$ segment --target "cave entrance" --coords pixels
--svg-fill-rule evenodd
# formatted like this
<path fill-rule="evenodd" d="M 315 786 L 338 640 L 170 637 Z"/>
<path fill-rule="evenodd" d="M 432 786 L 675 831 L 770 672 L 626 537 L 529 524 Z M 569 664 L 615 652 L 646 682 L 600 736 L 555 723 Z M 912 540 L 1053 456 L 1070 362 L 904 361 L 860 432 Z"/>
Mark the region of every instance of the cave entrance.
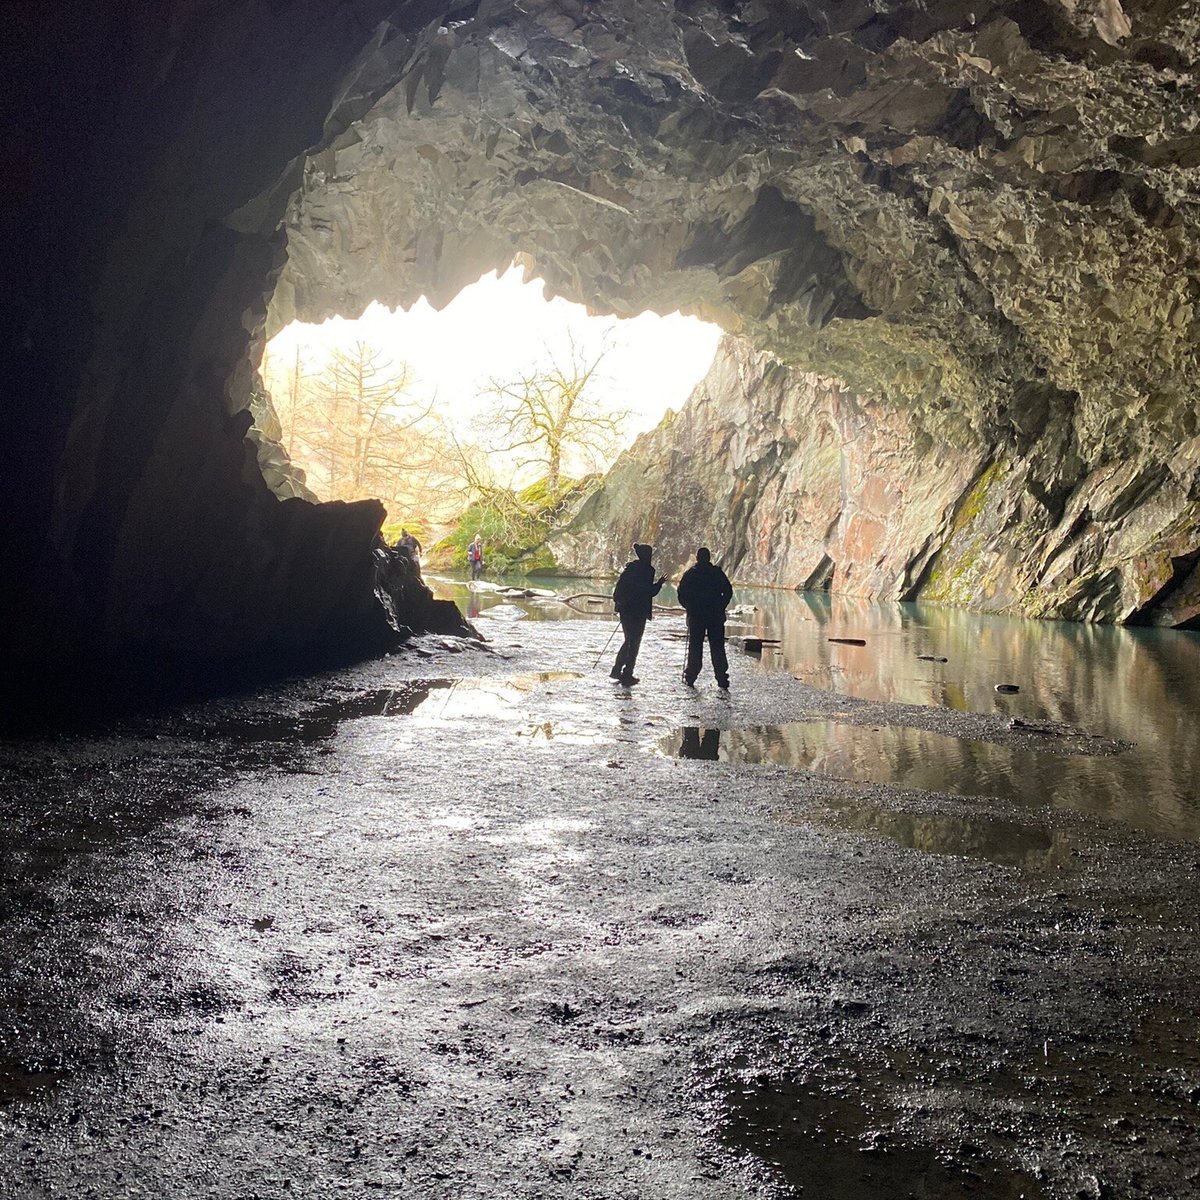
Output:
<path fill-rule="evenodd" d="M 442 571 L 465 566 L 467 545 L 478 532 L 488 544 L 490 573 L 544 571 L 554 565 L 538 548 L 551 528 L 587 496 L 622 450 L 681 406 L 712 363 L 721 330 L 695 317 L 646 313 L 627 319 L 598 315 L 562 298 L 546 299 L 543 281 L 512 268 L 482 277 L 439 311 L 422 299 L 407 310 L 371 303 L 358 319 L 332 318 L 317 325 L 293 320 L 270 340 L 263 355 L 256 418 L 266 456 L 264 474 L 278 495 L 321 501 L 379 499 L 387 511 L 382 536 L 394 544 L 406 530 L 419 538 L 427 565 Z"/>

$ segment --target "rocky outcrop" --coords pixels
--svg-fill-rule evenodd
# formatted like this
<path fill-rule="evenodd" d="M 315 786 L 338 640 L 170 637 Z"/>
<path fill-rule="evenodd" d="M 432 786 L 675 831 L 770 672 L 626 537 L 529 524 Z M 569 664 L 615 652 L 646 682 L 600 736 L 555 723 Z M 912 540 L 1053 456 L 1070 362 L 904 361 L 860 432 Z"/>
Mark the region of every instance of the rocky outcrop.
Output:
<path fill-rule="evenodd" d="M 1196 60 L 1200 10 L 1159 0 L 1030 0 L 929 5 L 912 0 L 781 5 L 754 0 L 454 0 L 247 4 L 185 1 L 149 11 L 103 3 L 85 23 L 44 4 L 10 19 L 5 62 L 14 195 L 5 206 L 3 470 L 17 501 L 2 514 L 12 560 L 0 597 L 7 649 L 37 672 L 48 659 L 253 655 L 281 645 L 350 649 L 370 587 L 370 511 L 278 498 L 284 460 L 248 430 L 255 359 L 272 324 L 427 296 L 438 304 L 484 271 L 517 259 L 538 270 L 552 290 L 616 314 L 679 308 L 711 318 L 792 368 L 839 379 L 902 439 L 905 419 L 941 448 L 949 476 L 971 478 L 977 458 L 1008 480 L 966 525 L 954 513 L 926 591 L 1004 605 L 1035 580 L 1033 610 L 1085 617 L 1187 620 L 1196 599 L 1197 311 L 1200 287 Z M 891 519 L 845 531 L 841 546 L 895 544 L 912 542 Z M 973 528 L 993 512 L 999 557 L 978 554 Z M 874 577 L 876 563 L 842 563 L 843 577 Z"/>
<path fill-rule="evenodd" d="M 776 587 L 828 589 L 860 595 L 911 598 L 952 524 L 957 506 L 987 465 L 984 447 L 936 445 L 908 416 L 854 395 L 836 381 L 791 370 L 743 341 L 724 339 L 712 368 L 681 411 L 641 438 L 616 463 L 603 484 L 549 543 L 560 567 L 583 574 L 605 573 L 625 558 L 631 541 L 652 540 L 662 569 L 673 574 L 690 561 L 697 545 L 706 544 L 738 582 Z"/>
<path fill-rule="evenodd" d="M 478 632 L 463 616 L 452 601 L 435 599 L 421 577 L 419 567 L 406 551 L 386 545 L 380 539 L 373 552 L 375 597 L 397 639 L 406 639 L 418 631 L 479 638 Z"/>
<path fill-rule="evenodd" d="M 632 541 L 654 541 L 662 570 L 675 573 L 686 564 L 698 544 L 708 544 L 738 582 L 765 586 L 830 590 L 865 597 L 932 601 L 1013 613 L 1186 625 L 1200 610 L 1187 578 L 1196 558 L 1172 564 L 1182 524 L 1195 517 L 1187 488 L 1166 485 L 1171 476 L 1196 467 L 1185 459 L 1156 465 L 1131 460 L 1122 466 L 1088 473 L 1053 520 L 1043 498 L 1063 493 L 1062 461 L 1051 456 L 998 457 L 996 446 L 965 431 L 953 442 L 932 437 L 918 412 L 898 410 L 851 393 L 841 383 L 790 369 L 738 339 L 725 339 L 710 372 L 681 411 L 638 440 L 548 543 L 560 568 L 583 575 L 608 574 L 626 558 Z"/>

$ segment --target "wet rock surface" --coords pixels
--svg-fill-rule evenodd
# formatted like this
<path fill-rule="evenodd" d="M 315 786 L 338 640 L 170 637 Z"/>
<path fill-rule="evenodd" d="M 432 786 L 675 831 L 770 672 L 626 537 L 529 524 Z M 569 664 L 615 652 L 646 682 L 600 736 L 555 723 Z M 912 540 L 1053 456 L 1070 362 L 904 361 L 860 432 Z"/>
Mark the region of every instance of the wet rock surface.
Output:
<path fill-rule="evenodd" d="M 687 724 L 724 731 L 813 719 L 966 735 L 1021 747 L 1046 735 L 1009 726 L 1008 717 L 861 701 L 817 690 L 735 654 L 731 694 L 676 684 L 680 650 L 668 619 L 654 622 L 633 690 L 617 689 L 593 663 L 609 627 L 586 619 L 492 628 L 494 642 L 418 640 L 413 652 L 274 690 L 2 746 L 0 941 L 0 1195 L 322 1196 L 364 1191 L 411 1197 L 932 1196 L 1189 1196 L 1200 1181 L 1200 1060 L 1195 1039 L 1198 845 L 1155 839 L 1081 813 L 836 779 L 777 766 L 685 760 L 655 752 L 662 737 Z M 1116 754 L 1121 747 L 1077 729 L 1056 752 Z"/>
<path fill-rule="evenodd" d="M 682 408 L 620 456 L 602 483 L 547 542 L 561 568 L 591 575 L 613 570 L 628 544 L 655 529 L 658 556 L 668 570 L 682 568 L 700 543 L 712 546 L 739 583 L 829 590 L 843 595 L 952 603 L 977 610 L 1186 626 L 1193 616 L 1176 585 L 1190 567 L 1186 554 L 1164 577 L 1137 583 L 1138 572 L 1175 537 L 1178 518 L 1191 512 L 1191 495 L 1166 485 L 1168 472 L 1152 471 L 1155 483 L 1142 477 L 1137 497 L 1113 510 L 1111 490 L 1137 477 L 1137 463 L 1098 472 L 1072 492 L 1070 529 L 1048 522 L 1040 500 L 1065 487 L 1061 455 L 997 461 L 995 443 L 965 435 L 948 440 L 934 435 L 924 413 L 856 395 L 836 381 L 791 369 L 740 339 L 727 338 L 709 373 Z M 1103 562 L 1104 586 L 1091 588 Z"/>

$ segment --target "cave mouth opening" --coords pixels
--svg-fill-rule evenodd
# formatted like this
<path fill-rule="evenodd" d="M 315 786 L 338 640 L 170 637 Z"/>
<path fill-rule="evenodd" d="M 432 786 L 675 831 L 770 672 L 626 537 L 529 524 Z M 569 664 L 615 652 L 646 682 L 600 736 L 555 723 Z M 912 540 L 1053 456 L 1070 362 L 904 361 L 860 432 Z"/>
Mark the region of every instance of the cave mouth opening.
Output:
<path fill-rule="evenodd" d="M 381 535 L 393 544 L 407 531 L 419 538 L 427 564 L 446 571 L 460 565 L 473 529 L 492 543 L 492 565 L 502 571 L 537 569 L 536 542 L 594 488 L 621 452 L 683 405 L 712 364 L 721 332 L 714 324 L 681 313 L 602 316 L 561 297 L 547 298 L 545 283 L 529 270 L 512 267 L 483 276 L 438 310 L 423 297 L 407 309 L 370 303 L 357 318 L 331 317 L 320 323 L 291 320 L 264 347 L 251 405 L 264 477 L 278 497 L 322 502 L 378 499 L 386 510 Z"/>

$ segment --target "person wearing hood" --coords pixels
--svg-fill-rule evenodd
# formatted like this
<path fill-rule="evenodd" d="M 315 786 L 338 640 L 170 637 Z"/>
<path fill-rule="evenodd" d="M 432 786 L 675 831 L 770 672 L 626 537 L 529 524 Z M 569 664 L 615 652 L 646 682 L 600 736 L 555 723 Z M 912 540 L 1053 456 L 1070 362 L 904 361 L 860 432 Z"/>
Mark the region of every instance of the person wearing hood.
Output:
<path fill-rule="evenodd" d="M 653 551 L 651 545 L 635 543 L 633 547 L 635 559 L 626 564 L 619 577 L 613 592 L 614 607 L 619 619 L 624 639 L 611 672 L 611 677 L 626 687 L 635 684 L 639 681 L 633 674 L 646 623 L 653 615 L 653 599 L 661 589 L 665 581 L 662 576 L 655 580 L 651 560 Z"/>
<path fill-rule="evenodd" d="M 677 589 L 679 603 L 686 611 L 688 638 L 687 658 L 683 673 L 683 682 L 692 687 L 701 670 L 704 642 L 708 640 L 711 660 L 718 687 L 726 690 L 729 686 L 728 663 L 725 647 L 725 629 L 726 609 L 732 597 L 732 586 L 724 572 L 711 561 L 711 551 L 702 546 L 696 553 L 696 562 L 681 576 Z"/>

